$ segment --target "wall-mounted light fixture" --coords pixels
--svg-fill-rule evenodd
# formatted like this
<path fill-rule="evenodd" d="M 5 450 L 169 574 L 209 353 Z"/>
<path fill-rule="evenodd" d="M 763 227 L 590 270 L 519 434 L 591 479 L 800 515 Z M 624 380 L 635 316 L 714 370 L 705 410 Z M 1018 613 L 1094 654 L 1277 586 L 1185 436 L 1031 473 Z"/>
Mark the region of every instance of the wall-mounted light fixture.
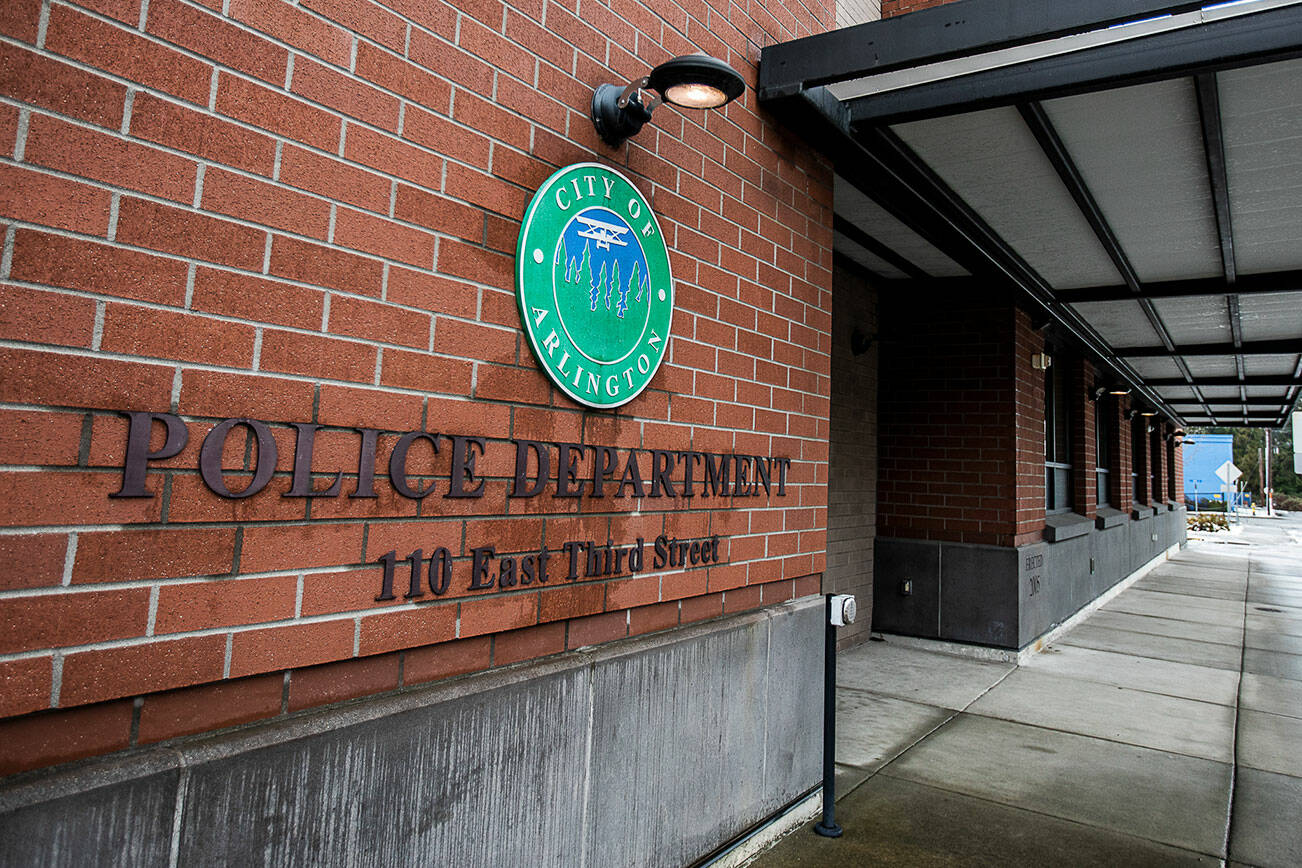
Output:
<path fill-rule="evenodd" d="M 1139 414 L 1139 410 L 1131 408 L 1127 413 L 1125 417 L 1129 420 L 1134 420 Z"/>
<path fill-rule="evenodd" d="M 1152 409 L 1144 409 L 1140 411 L 1142 415 L 1148 417 L 1152 417 L 1157 415 L 1157 411 Z"/>
<path fill-rule="evenodd" d="M 877 338 L 877 333 L 870 334 L 866 332 L 859 326 L 855 326 L 851 335 L 851 350 L 854 356 L 858 356 L 868 351 Z"/>
<path fill-rule="evenodd" d="M 1091 401 L 1096 402 L 1102 398 L 1106 394 L 1108 394 L 1108 386 L 1100 385 L 1093 388 L 1090 397 Z"/>
<path fill-rule="evenodd" d="M 725 62 L 705 55 L 683 55 L 656 66 L 648 75 L 630 82 L 626 87 L 610 84 L 600 84 L 593 96 L 591 115 L 597 133 L 610 147 L 616 147 L 640 131 L 658 105 L 667 102 L 682 108 L 708 109 L 721 107 L 742 94 L 746 88 L 743 78 Z"/>
<path fill-rule="evenodd" d="M 1131 388 L 1123 384 L 1113 386 L 1108 389 L 1108 394 L 1116 396 L 1124 396 L 1131 393 Z"/>

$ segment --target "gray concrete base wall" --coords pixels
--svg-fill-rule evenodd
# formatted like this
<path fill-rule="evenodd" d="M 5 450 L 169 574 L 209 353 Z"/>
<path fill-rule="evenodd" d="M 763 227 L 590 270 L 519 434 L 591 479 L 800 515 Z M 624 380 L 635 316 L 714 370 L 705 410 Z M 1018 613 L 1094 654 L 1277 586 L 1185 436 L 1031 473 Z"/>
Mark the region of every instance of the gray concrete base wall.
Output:
<path fill-rule="evenodd" d="M 873 631 L 1014 649 L 1024 648 L 1167 549 L 1186 540 L 1186 511 L 1181 507 L 1146 519 L 1126 521 L 1119 525 L 1057 542 L 1040 542 L 1016 548 L 890 538 L 877 539 L 874 572 Z M 904 582 L 909 582 L 911 593 L 904 593 Z"/>
<path fill-rule="evenodd" d="M 16 865 L 232 865 L 681 866 L 697 859 L 778 811 L 820 781 L 823 601 L 816 596 L 757 612 L 319 712 L 275 723 L 24 777 L 0 786 L 0 862 Z"/>

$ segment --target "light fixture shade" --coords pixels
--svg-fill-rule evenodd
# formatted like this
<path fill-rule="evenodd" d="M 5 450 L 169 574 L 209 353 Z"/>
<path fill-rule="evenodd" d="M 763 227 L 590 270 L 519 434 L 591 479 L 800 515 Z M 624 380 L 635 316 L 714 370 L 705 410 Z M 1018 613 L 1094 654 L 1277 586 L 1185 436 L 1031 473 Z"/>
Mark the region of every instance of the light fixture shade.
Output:
<path fill-rule="evenodd" d="M 637 134 L 650 119 L 652 110 L 663 101 L 680 107 L 698 109 L 718 108 L 745 92 L 745 83 L 741 76 L 723 61 L 704 55 L 685 55 L 676 57 L 657 66 L 645 77 L 636 79 L 623 88 L 609 84 L 602 84 L 595 90 L 591 108 L 591 117 L 597 133 L 608 146 L 617 147 L 630 137 Z"/>
<path fill-rule="evenodd" d="M 719 107 L 741 95 L 746 87 L 741 76 L 725 62 L 705 55 L 685 55 L 676 57 L 657 66 L 648 76 L 648 88 L 659 93 L 665 101 L 684 108 L 702 109 Z"/>

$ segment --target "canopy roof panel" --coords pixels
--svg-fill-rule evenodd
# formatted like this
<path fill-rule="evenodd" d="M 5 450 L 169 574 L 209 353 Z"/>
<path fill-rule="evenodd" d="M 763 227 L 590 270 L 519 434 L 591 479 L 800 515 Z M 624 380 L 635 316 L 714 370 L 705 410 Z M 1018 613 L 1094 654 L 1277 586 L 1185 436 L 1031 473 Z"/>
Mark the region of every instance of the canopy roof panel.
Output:
<path fill-rule="evenodd" d="M 971 274 L 976 288 L 1012 285 L 1024 306 L 1073 336 L 1096 361 L 1176 423 L 1205 419 L 1226 424 L 1282 425 L 1302 390 L 1302 86 L 1302 0 L 1249 0 L 1226 4 L 1101 0 L 1083 4 L 1020 0 L 963 1 L 765 48 L 761 57 L 759 99 L 832 160 L 837 171 L 837 243 L 852 257 L 870 253 L 883 263 L 878 275 L 904 281 Z"/>

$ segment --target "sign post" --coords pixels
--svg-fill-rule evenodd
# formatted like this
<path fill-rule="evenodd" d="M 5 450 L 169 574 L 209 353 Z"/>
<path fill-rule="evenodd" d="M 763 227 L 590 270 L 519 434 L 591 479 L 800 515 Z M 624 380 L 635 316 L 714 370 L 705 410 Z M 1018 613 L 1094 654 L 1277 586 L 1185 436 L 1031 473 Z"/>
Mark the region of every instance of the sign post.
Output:
<path fill-rule="evenodd" d="M 1231 462 L 1227 460 L 1215 470 L 1215 475 L 1222 481 L 1228 510 L 1234 510 L 1234 498 L 1235 484 L 1242 474 L 1241 470 Z"/>

